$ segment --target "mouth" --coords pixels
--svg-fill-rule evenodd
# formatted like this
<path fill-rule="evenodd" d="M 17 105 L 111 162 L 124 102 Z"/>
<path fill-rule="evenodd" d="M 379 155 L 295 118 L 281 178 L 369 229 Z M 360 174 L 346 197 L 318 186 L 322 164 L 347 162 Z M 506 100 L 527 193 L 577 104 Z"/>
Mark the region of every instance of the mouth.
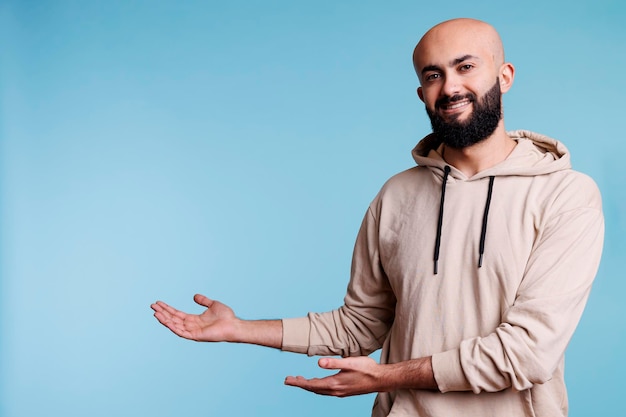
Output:
<path fill-rule="evenodd" d="M 443 104 L 439 106 L 442 111 L 446 113 L 454 113 L 458 111 L 463 109 L 471 104 L 471 100 L 467 99 L 463 99 L 463 100 L 451 102 L 449 103 Z"/>
<path fill-rule="evenodd" d="M 450 121 L 453 120 L 458 120 L 462 119 L 464 115 L 469 114 L 470 105 L 474 102 L 471 98 L 466 97 L 466 98 L 459 99 L 452 101 L 448 101 L 441 103 L 437 106 L 440 117 Z"/>

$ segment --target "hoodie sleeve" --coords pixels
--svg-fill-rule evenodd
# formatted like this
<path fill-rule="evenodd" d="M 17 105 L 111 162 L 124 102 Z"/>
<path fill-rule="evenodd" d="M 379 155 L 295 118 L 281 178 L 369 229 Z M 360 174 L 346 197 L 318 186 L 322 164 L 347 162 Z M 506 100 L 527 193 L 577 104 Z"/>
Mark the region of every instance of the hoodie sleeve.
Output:
<path fill-rule="evenodd" d="M 433 368 L 439 388 L 442 392 L 471 390 L 476 393 L 483 391 L 492 392 L 510 388 L 523 390 L 550 380 L 561 360 L 583 312 L 600 260 L 603 243 L 604 225 L 599 191 L 593 181 L 585 177 L 583 181 L 571 184 L 569 195 L 557 195 L 545 225 L 539 229 L 536 241 L 514 303 L 503 315 L 502 322 L 491 334 L 462 341 L 459 348 L 436 354 L 432 358 Z"/>
<path fill-rule="evenodd" d="M 378 244 L 378 224 L 370 206 L 363 220 L 358 234 L 354 250 L 351 272 L 351 276 L 343 306 L 335 310 L 324 313 L 309 313 L 307 317 L 283 320 L 283 350 L 311 355 L 340 355 L 344 357 L 366 355 L 380 348 L 388 332 L 394 316 L 396 300 L 380 262 Z"/>

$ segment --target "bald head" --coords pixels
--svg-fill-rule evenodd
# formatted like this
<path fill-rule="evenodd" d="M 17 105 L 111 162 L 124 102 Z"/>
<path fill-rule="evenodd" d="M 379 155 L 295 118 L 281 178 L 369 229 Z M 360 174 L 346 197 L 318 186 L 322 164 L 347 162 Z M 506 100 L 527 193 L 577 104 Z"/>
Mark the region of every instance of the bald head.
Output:
<path fill-rule="evenodd" d="M 460 18 L 443 22 L 430 29 L 421 39 L 415 48 L 413 55 L 413 62 L 417 73 L 421 81 L 421 73 L 424 68 L 442 56 L 456 56 L 461 57 L 468 54 L 480 56 L 484 59 L 488 59 L 496 68 L 504 64 L 504 52 L 502 42 L 498 33 L 491 25 L 478 20 L 466 18 Z"/>

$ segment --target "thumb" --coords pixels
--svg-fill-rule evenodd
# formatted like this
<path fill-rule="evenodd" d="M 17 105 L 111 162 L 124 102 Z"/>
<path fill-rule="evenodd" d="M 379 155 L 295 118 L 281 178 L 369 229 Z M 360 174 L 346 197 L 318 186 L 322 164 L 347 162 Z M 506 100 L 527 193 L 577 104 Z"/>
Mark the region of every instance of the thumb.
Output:
<path fill-rule="evenodd" d="M 347 359 L 334 358 L 330 358 L 327 357 L 319 359 L 318 364 L 321 368 L 326 369 L 331 369 L 338 370 L 346 368 L 347 363 Z"/>
<path fill-rule="evenodd" d="M 198 304 L 208 308 L 210 308 L 214 301 L 205 296 L 201 294 L 197 294 L 195 295 L 194 296 L 194 301 Z"/>

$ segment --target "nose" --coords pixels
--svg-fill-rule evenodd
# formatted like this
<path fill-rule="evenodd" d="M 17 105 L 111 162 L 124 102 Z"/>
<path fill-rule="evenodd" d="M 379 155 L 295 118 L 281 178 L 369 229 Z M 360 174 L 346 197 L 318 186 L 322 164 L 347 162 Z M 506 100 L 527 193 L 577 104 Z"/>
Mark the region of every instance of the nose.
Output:
<path fill-rule="evenodd" d="M 461 90 L 459 77 L 458 77 L 453 74 L 446 74 L 444 80 L 441 93 L 445 96 L 451 97 L 455 95 L 460 94 Z"/>

